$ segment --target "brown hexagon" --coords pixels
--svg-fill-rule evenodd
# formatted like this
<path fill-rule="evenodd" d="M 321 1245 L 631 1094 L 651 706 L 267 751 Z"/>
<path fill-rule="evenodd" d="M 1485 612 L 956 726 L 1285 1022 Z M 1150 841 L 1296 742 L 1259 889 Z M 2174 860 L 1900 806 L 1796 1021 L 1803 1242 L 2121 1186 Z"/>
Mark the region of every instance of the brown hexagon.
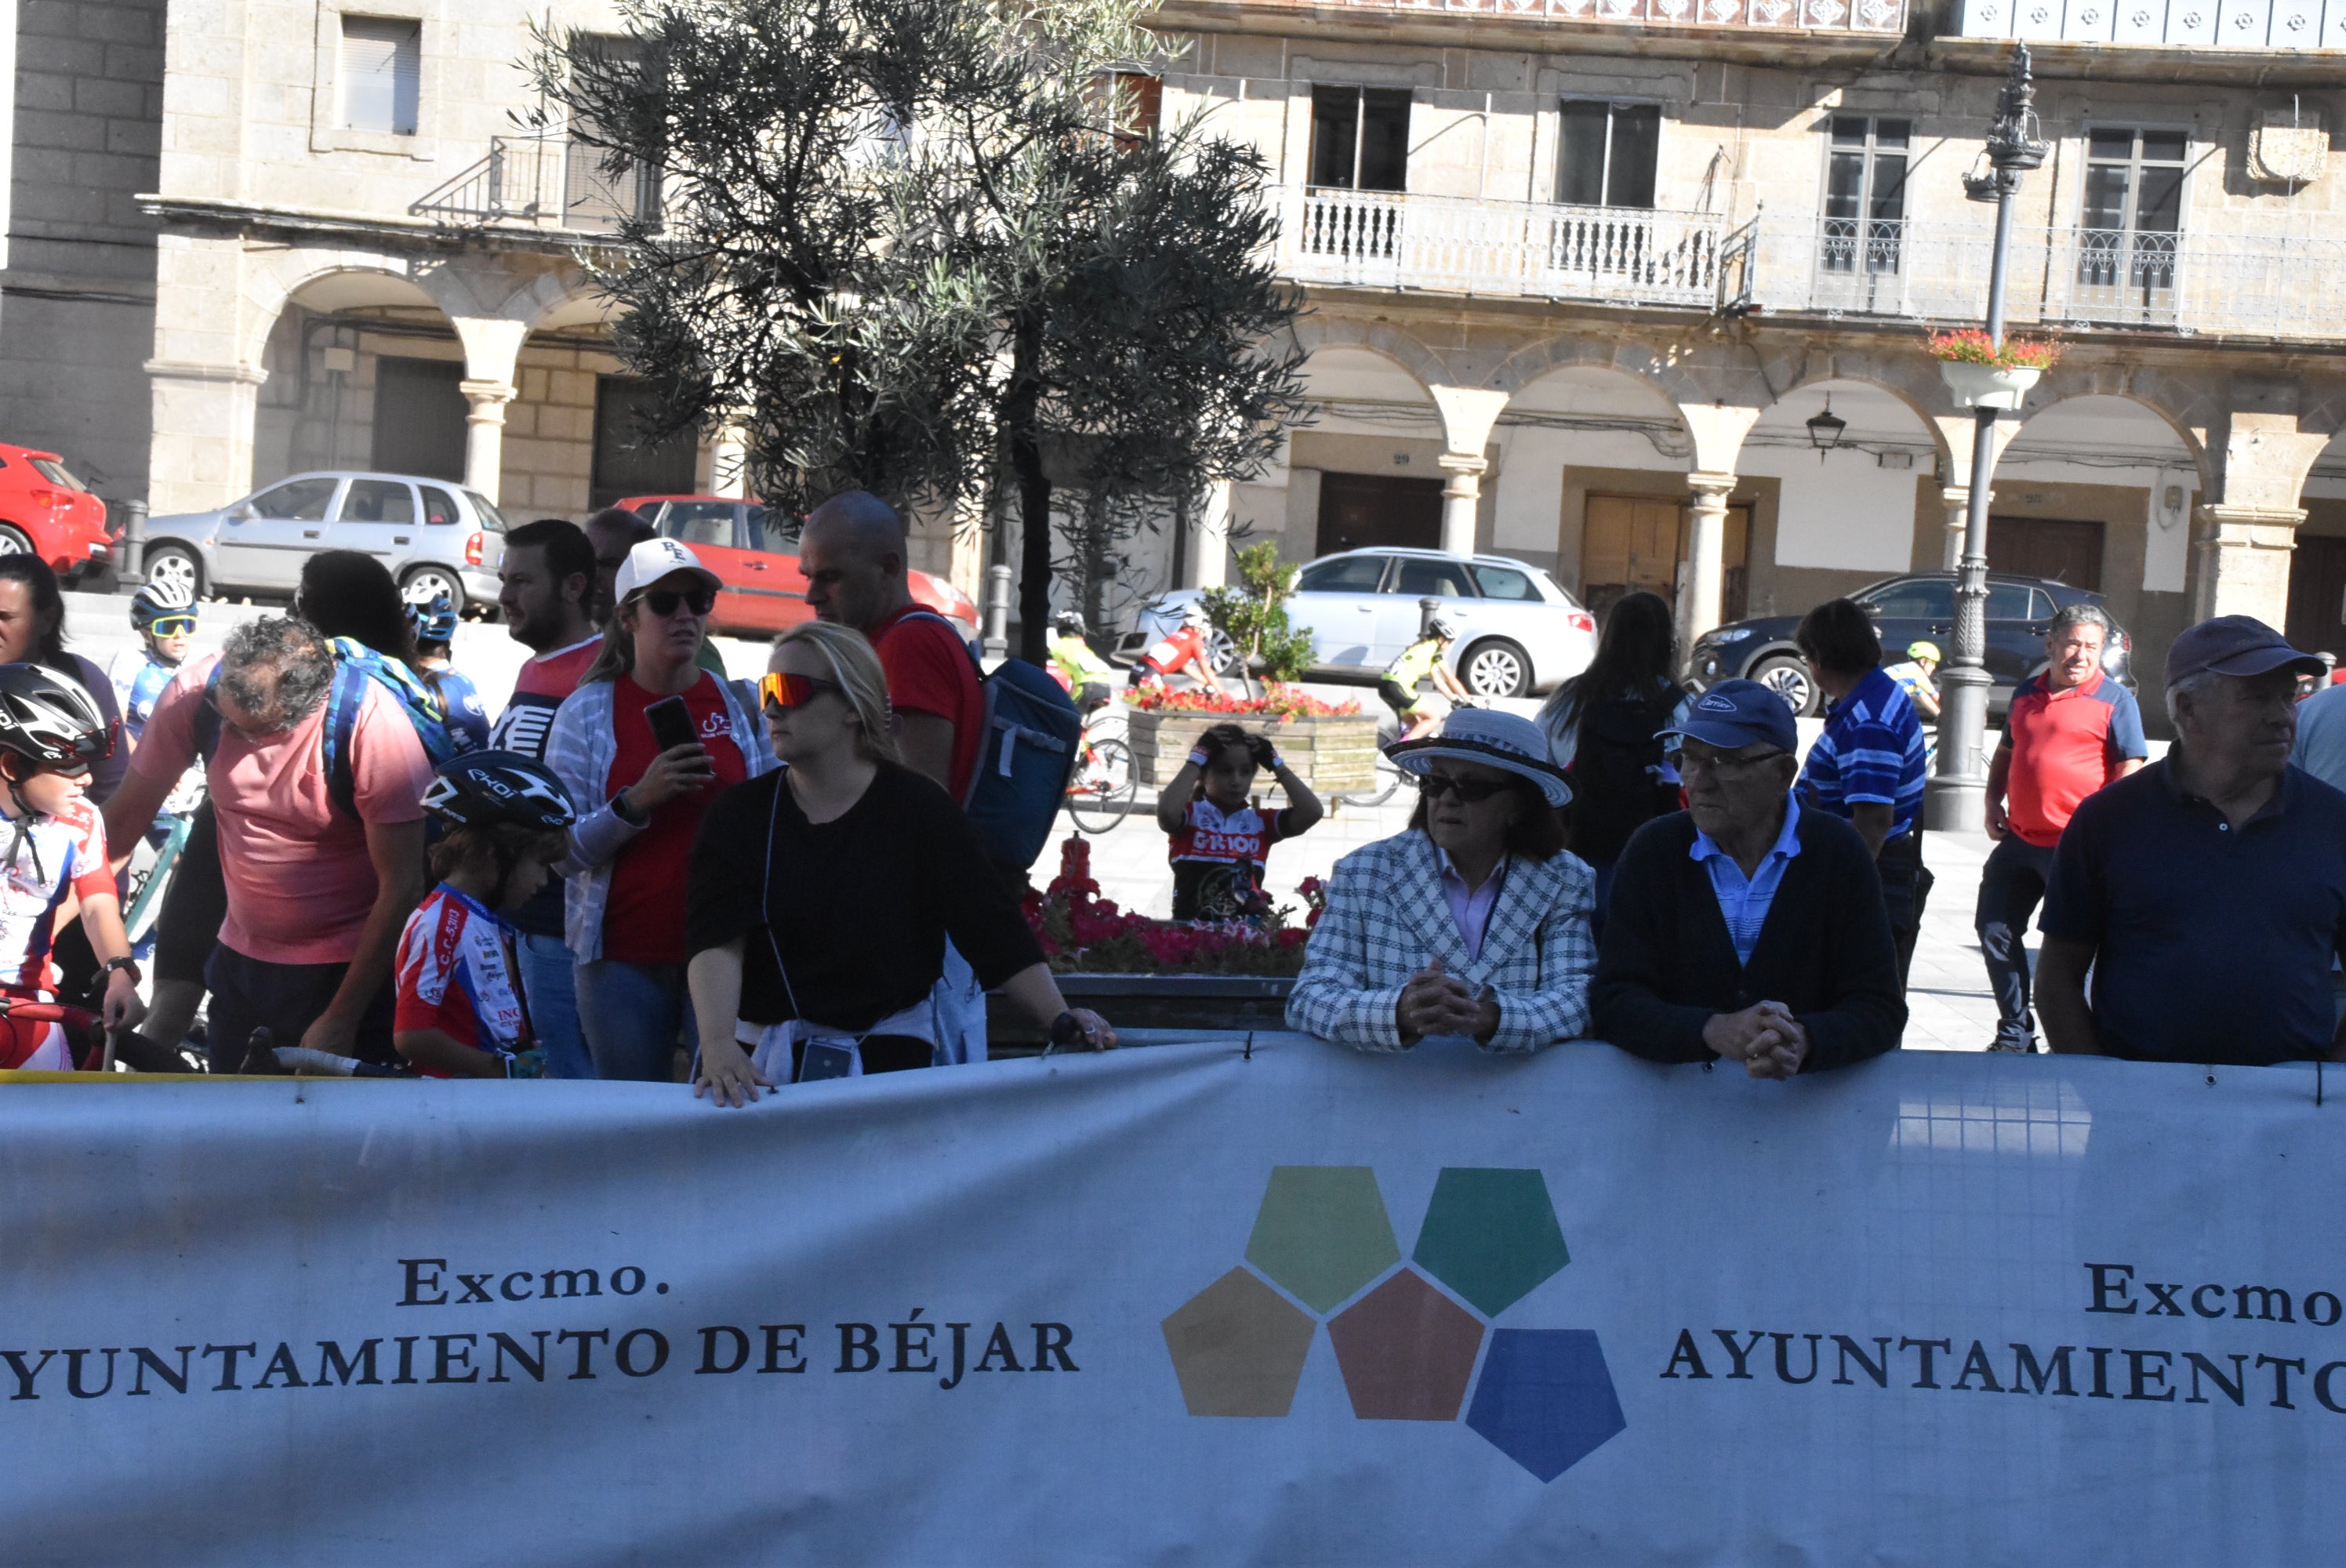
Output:
<path fill-rule="evenodd" d="M 1162 1320 L 1161 1327 L 1189 1413 L 1194 1416 L 1285 1417 L 1289 1412 L 1317 1326 L 1313 1319 L 1243 1267 L 1226 1274 Z"/>
<path fill-rule="evenodd" d="M 1377 1420 L 1454 1420 L 1458 1417 L 1484 1333 L 1481 1322 L 1413 1270 L 1404 1268 L 1330 1322 L 1331 1336 L 1356 1418 Z"/>

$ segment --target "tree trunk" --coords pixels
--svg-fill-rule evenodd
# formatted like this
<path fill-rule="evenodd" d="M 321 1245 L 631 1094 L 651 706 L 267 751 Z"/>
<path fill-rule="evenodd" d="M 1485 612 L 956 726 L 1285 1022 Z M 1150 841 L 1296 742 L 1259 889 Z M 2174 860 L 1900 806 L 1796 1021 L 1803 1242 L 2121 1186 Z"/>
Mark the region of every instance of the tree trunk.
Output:
<path fill-rule="evenodd" d="M 1004 410 L 1014 475 L 1018 487 L 1022 532 L 1022 557 L 1019 592 L 1020 628 L 1016 656 L 1039 665 L 1046 662 L 1051 570 L 1051 485 L 1045 470 L 1036 426 L 1041 350 L 1041 322 L 1031 316 L 1020 320 L 1014 335 L 1013 392 Z"/>

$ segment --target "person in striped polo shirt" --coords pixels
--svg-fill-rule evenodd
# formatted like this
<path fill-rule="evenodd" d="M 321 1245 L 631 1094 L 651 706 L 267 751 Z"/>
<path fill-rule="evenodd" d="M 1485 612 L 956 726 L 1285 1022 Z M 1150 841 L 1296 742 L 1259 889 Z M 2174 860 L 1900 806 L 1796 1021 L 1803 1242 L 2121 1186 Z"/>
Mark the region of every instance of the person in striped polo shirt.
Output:
<path fill-rule="evenodd" d="M 1809 753 L 1799 784 L 1804 806 L 1848 820 L 1873 851 L 1896 947 L 1901 987 L 1906 981 L 1932 878 L 1922 860 L 1920 838 L 1927 750 L 1920 719 L 1901 685 L 1882 669 L 1879 634 L 1862 606 L 1844 597 L 1819 605 L 1800 624 L 1794 638 L 1821 688 L 1831 697 L 1824 730 Z"/>

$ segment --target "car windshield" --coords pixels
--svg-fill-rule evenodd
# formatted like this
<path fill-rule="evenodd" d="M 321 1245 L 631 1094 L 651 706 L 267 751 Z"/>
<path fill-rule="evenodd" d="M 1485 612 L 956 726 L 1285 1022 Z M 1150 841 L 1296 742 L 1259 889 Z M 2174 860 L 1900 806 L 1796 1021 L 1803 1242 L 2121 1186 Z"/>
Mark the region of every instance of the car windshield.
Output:
<path fill-rule="evenodd" d="M 466 488 L 464 494 L 477 514 L 485 532 L 502 535 L 508 531 L 508 525 L 495 506 L 477 492 Z"/>
<path fill-rule="evenodd" d="M 36 457 L 30 460 L 34 467 L 53 484 L 62 488 L 76 492 L 85 492 L 87 488 L 58 461 L 50 458 Z"/>

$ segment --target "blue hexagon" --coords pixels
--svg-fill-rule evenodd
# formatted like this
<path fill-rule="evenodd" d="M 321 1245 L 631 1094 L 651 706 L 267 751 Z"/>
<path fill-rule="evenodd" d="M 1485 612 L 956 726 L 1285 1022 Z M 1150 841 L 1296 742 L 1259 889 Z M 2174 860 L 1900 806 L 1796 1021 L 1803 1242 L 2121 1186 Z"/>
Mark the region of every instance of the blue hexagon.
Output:
<path fill-rule="evenodd" d="M 1627 1427 L 1596 1333 L 1586 1330 L 1540 1330 L 1503 1329 L 1494 1330 L 1465 1423 L 1540 1480 L 1549 1482 Z"/>

